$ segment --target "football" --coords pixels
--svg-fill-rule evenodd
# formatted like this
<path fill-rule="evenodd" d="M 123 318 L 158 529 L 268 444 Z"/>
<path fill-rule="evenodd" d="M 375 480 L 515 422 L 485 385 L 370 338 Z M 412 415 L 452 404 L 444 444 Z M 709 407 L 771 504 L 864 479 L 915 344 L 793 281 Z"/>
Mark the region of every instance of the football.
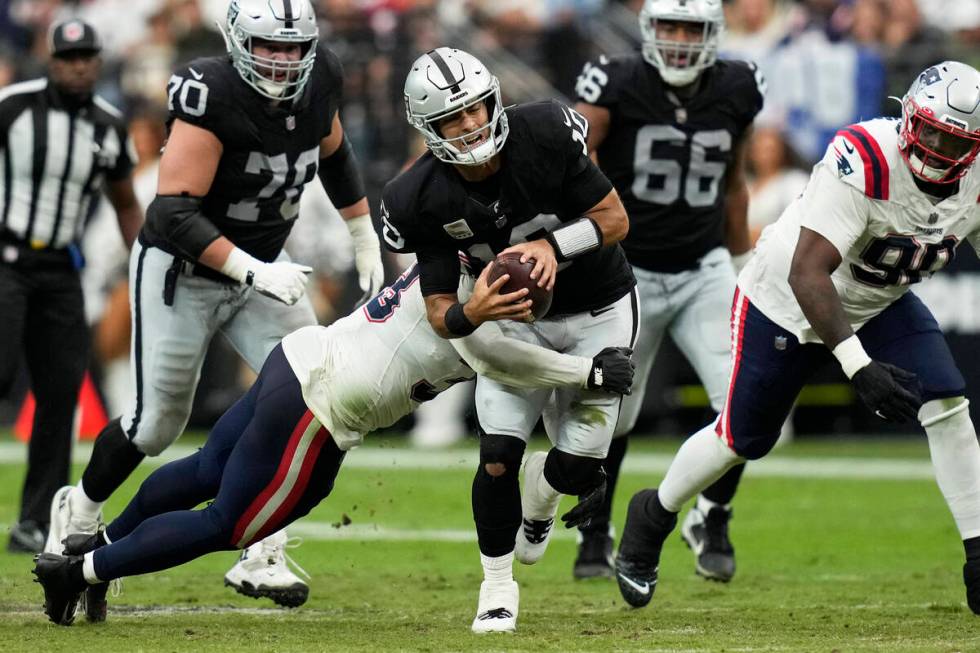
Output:
<path fill-rule="evenodd" d="M 501 290 L 502 294 L 514 292 L 522 288 L 526 288 L 530 290 L 528 297 L 532 300 L 532 313 L 535 320 L 540 319 L 546 315 L 552 303 L 553 292 L 537 286 L 537 281 L 529 278 L 535 263 L 534 259 L 529 259 L 524 263 L 520 263 L 521 253 L 508 253 L 498 255 L 492 263 L 487 282 L 491 284 L 501 276 L 508 273 L 510 277 Z"/>

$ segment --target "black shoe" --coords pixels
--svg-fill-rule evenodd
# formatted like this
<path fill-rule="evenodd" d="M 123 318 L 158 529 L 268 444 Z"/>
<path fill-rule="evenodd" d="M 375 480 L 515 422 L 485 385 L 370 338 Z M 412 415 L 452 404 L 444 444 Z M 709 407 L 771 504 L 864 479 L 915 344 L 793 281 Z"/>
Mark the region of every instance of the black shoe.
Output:
<path fill-rule="evenodd" d="M 966 588 L 966 593 L 968 606 L 974 614 L 980 615 L 980 559 L 968 559 L 963 568 L 963 577 Z"/>
<path fill-rule="evenodd" d="M 631 498 L 628 508 L 627 517 L 615 563 L 616 577 L 621 594 L 626 602 L 634 607 L 645 607 L 652 598 L 657 584 L 659 561 L 663 543 L 676 524 L 677 516 L 664 510 L 656 500 L 657 490 L 641 490 Z M 659 519 L 655 521 L 652 515 L 659 513 Z"/>
<path fill-rule="evenodd" d="M 577 579 L 600 578 L 611 578 L 615 576 L 613 565 L 613 539 L 607 532 L 592 530 L 581 531 L 581 540 L 578 546 L 578 554 L 573 567 L 573 576 Z"/>
<path fill-rule="evenodd" d="M 49 553 L 43 553 L 35 556 L 35 566 L 32 572 L 36 577 L 36 581 L 43 586 L 45 598 L 45 612 L 51 621 L 57 624 L 67 626 L 73 622 L 79 598 L 86 584 L 81 575 L 82 558 L 78 556 L 65 556 Z"/>
<path fill-rule="evenodd" d="M 706 579 L 723 582 L 729 582 L 735 574 L 735 565 L 734 550 L 728 535 L 728 524 L 733 512 L 720 506 L 713 507 L 705 514 L 695 506 L 691 508 L 681 528 L 682 537 L 696 557 L 696 573 Z"/>
<path fill-rule="evenodd" d="M 33 520 L 24 520 L 10 527 L 10 534 L 7 546 L 8 552 L 37 554 L 43 551 L 47 535 L 47 530 L 45 526 Z"/>
<path fill-rule="evenodd" d="M 86 620 L 92 623 L 100 623 L 105 621 L 107 616 L 107 595 L 109 587 L 109 582 L 88 585 L 81 597 L 80 606 L 86 616 Z M 96 534 L 71 534 L 63 541 L 65 555 L 82 556 L 101 547 L 106 544 L 101 529 Z"/>

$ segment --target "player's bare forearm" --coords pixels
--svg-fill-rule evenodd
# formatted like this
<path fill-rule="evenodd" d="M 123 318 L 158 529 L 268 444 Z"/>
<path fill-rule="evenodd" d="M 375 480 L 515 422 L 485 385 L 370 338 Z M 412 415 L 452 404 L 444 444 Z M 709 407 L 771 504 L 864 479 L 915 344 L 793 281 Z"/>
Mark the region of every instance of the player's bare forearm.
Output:
<path fill-rule="evenodd" d="M 804 227 L 801 232 L 791 267 L 789 283 L 805 317 L 826 346 L 832 350 L 842 341 L 854 334 L 846 316 L 840 298 L 830 276 L 841 263 L 841 258 L 835 247 L 821 235 Z"/>
<path fill-rule="evenodd" d="M 511 293 L 502 294 L 501 289 L 510 278 L 508 274 L 504 274 L 488 285 L 488 277 L 491 266 L 487 265 L 474 284 L 473 293 L 462 307 L 466 322 L 472 327 L 468 333 L 458 333 L 451 330 L 446 323 L 446 314 L 458 301 L 457 293 L 438 293 L 424 296 L 428 321 L 439 336 L 448 339 L 456 338 L 468 335 L 477 327 L 486 322 L 506 319 L 524 321 L 531 318 L 531 300 L 527 299 L 528 290 L 523 288 Z"/>
<path fill-rule="evenodd" d="M 442 338 L 450 339 L 458 336 L 455 335 L 446 327 L 445 318 L 446 313 L 450 307 L 457 303 L 458 299 L 456 293 L 450 294 L 440 294 L 426 295 L 424 298 L 426 309 L 427 318 L 434 331 Z"/>
<path fill-rule="evenodd" d="M 740 184 L 730 188 L 726 194 L 725 216 L 726 214 L 725 231 L 726 245 L 732 255 L 744 254 L 752 249 L 752 242 L 747 215 L 749 195 L 747 186 L 744 181 Z"/>
<path fill-rule="evenodd" d="M 235 247 L 233 243 L 225 237 L 221 236 L 206 247 L 199 257 L 198 262 L 210 268 L 220 271 L 226 262 L 230 253 Z"/>
<path fill-rule="evenodd" d="M 600 202 L 586 212 L 585 215 L 595 221 L 602 233 L 602 246 L 608 246 L 619 242 L 625 238 L 629 229 L 629 220 L 625 209 L 616 190 L 612 189 Z"/>
<path fill-rule="evenodd" d="M 368 201 L 366 197 L 363 197 L 353 204 L 345 207 L 338 208 L 338 212 L 345 221 L 367 214 L 370 212 Z"/>

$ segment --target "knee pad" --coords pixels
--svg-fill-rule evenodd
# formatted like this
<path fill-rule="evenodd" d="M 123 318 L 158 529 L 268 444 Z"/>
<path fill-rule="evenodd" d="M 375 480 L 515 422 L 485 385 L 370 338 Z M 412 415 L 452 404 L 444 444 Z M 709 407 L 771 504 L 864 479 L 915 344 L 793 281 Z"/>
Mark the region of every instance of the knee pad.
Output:
<path fill-rule="evenodd" d="M 590 492 L 601 482 L 603 475 L 601 470 L 602 459 L 592 458 L 570 454 L 552 447 L 547 456 L 543 470 L 546 481 L 557 491 L 563 494 L 576 496 Z"/>
<path fill-rule="evenodd" d="M 486 472 L 485 467 L 489 464 L 504 464 L 506 474 L 517 474 L 526 448 L 526 443 L 518 438 L 513 436 L 490 434 L 481 434 L 480 441 L 480 470 Z"/>

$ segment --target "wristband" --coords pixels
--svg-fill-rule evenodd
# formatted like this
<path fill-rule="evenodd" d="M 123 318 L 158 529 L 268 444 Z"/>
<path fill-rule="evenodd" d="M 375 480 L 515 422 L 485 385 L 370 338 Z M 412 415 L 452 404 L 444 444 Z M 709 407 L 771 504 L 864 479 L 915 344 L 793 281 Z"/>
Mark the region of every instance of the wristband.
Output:
<path fill-rule="evenodd" d="M 840 342 L 832 351 L 833 355 L 837 358 L 846 376 L 850 379 L 861 369 L 871 363 L 871 359 L 865 351 L 858 337 L 855 334 Z"/>
<path fill-rule="evenodd" d="M 456 302 L 445 313 L 444 320 L 446 328 L 453 336 L 460 337 L 464 337 L 469 335 L 475 331 L 477 327 L 471 323 L 465 314 L 461 303 Z"/>
<path fill-rule="evenodd" d="M 581 218 L 566 224 L 547 234 L 546 239 L 553 247 L 558 262 L 564 262 L 600 249 L 602 245 L 602 234 L 598 225 L 593 219 L 586 217 Z"/>
<path fill-rule="evenodd" d="M 254 268 L 258 267 L 260 262 L 250 255 L 237 247 L 235 247 L 229 253 L 224 263 L 220 269 L 220 272 L 240 283 L 244 283 L 251 285 L 254 274 Z"/>

